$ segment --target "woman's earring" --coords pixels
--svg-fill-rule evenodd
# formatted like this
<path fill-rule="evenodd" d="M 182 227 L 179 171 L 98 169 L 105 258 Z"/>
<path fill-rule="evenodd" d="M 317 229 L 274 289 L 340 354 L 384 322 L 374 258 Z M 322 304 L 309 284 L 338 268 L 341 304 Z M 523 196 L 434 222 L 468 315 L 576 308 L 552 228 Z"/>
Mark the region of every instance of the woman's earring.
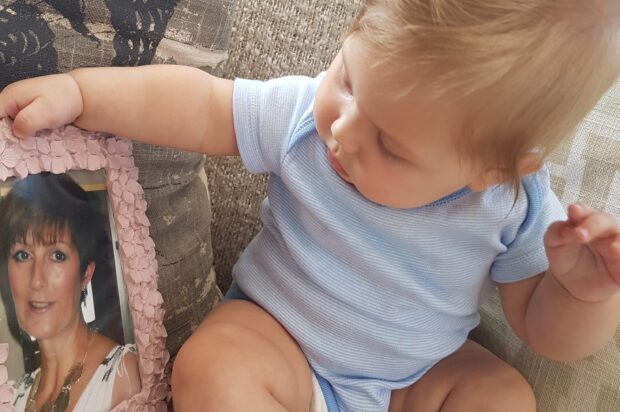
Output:
<path fill-rule="evenodd" d="M 87 289 L 85 288 L 81 290 L 80 301 L 82 303 L 84 303 L 86 299 L 87 293 Z"/>

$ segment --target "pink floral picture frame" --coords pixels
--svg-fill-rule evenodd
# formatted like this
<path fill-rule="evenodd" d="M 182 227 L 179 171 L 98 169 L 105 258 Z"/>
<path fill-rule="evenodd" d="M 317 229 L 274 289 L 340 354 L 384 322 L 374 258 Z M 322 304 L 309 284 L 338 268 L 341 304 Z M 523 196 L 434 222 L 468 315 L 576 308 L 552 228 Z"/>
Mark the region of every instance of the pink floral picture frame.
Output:
<path fill-rule="evenodd" d="M 107 190 L 111 205 L 118 242 L 118 249 L 138 355 L 138 362 L 142 389 L 138 394 L 116 406 L 113 411 L 125 411 L 142 410 L 165 411 L 168 392 L 168 382 L 165 370 L 169 355 L 165 347 L 166 332 L 163 323 L 163 299 L 157 288 L 157 263 L 155 257 L 155 245 L 149 234 L 149 222 L 145 214 L 147 206 L 142 188 L 138 182 L 138 170 L 133 161 L 131 142 L 126 139 L 88 132 L 71 126 L 41 132 L 34 137 L 23 139 L 16 138 L 11 134 L 10 120 L 0 120 L 0 181 L 5 181 L 11 177 L 23 178 L 30 174 L 45 172 L 59 174 L 74 170 L 96 171 L 103 169 L 105 173 Z M 11 410 L 12 392 L 5 363 L 9 346 L 0 342 L 0 412 Z"/>

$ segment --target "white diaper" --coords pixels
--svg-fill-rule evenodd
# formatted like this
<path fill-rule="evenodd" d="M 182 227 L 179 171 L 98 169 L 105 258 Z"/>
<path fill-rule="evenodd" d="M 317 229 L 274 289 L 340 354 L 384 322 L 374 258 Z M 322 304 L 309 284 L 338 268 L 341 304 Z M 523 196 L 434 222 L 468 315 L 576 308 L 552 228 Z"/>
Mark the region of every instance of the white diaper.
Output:
<path fill-rule="evenodd" d="M 313 388 L 312 397 L 310 404 L 309 412 L 328 412 L 327 406 L 322 390 L 316 377 L 313 372 L 312 377 Z"/>

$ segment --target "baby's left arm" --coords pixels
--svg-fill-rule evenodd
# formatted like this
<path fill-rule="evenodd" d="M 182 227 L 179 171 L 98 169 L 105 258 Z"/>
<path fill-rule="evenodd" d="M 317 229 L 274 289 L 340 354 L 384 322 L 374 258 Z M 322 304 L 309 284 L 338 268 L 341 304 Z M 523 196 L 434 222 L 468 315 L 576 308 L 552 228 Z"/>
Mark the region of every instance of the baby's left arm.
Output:
<path fill-rule="evenodd" d="M 545 246 L 550 268 L 543 274 L 520 282 L 501 284 L 499 288 L 505 315 L 517 335 L 534 350 L 544 356 L 558 360 L 572 360 L 589 356 L 603 346 L 611 337 L 620 323 L 620 227 L 613 217 L 608 214 L 594 211 L 587 205 L 579 203 L 568 207 L 568 220 L 554 223 L 548 229 L 545 235 Z"/>

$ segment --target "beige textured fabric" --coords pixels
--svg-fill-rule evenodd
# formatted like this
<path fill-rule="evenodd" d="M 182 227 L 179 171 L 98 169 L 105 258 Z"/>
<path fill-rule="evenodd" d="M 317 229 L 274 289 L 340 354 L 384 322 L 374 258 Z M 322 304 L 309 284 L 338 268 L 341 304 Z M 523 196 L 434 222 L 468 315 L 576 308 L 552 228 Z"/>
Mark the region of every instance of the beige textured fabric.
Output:
<path fill-rule="evenodd" d="M 620 327 L 614 338 L 602 351 L 587 359 L 566 364 L 545 360 L 534 354 L 510 331 L 503 316 L 497 295 L 484 306 L 482 313 L 483 320 L 480 328 L 474 334 L 475 338 L 508 362 L 517 367 L 534 387 L 539 405 L 539 411 L 552 412 L 620 412 Z M 599 103 L 577 130 L 572 139 L 557 149 L 550 158 L 549 165 L 554 190 L 564 205 L 577 201 L 584 201 L 596 208 L 611 213 L 620 222 L 620 83 L 618 83 Z"/>
<path fill-rule="evenodd" d="M 224 76 L 228 78 L 237 77 L 263 79 L 293 74 L 313 76 L 326 69 L 339 49 L 341 36 L 362 0 L 239 0 L 234 17 L 229 59 L 224 66 Z M 230 283 L 230 271 L 243 248 L 258 230 L 260 226 L 257 213 L 259 204 L 264 197 L 265 177 L 248 174 L 240 164 L 239 159 L 212 158 L 207 160 L 206 168 L 211 188 L 213 221 L 212 230 L 214 253 L 214 263 L 220 288 L 225 291 Z"/>

